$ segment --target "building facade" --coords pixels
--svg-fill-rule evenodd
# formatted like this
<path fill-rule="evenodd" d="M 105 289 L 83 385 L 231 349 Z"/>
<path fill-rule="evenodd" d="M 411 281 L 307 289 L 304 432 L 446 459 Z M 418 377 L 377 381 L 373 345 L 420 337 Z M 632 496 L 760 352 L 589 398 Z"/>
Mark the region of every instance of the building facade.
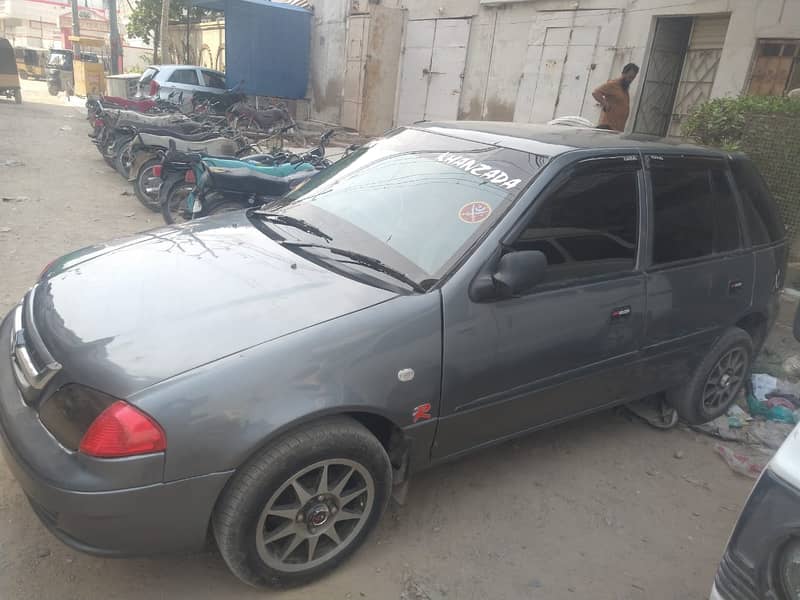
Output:
<path fill-rule="evenodd" d="M 555 117 L 579 115 L 596 122 L 600 111 L 590 93 L 596 86 L 619 74 L 624 63 L 635 62 L 643 68 L 632 89 L 632 107 L 628 130 L 655 135 L 677 135 L 689 109 L 708 98 L 746 93 L 781 94 L 800 85 L 800 0 L 436 0 L 315 0 L 311 55 L 310 118 L 340 124 L 368 134 L 379 134 L 386 129 L 424 119 L 473 119 L 543 123 Z"/>

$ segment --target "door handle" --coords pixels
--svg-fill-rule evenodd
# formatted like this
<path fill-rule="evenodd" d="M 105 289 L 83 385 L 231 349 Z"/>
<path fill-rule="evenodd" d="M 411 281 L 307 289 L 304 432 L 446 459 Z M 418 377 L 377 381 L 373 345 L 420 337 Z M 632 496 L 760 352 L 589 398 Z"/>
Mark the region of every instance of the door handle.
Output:
<path fill-rule="evenodd" d="M 626 318 L 630 316 L 632 312 L 631 306 L 624 306 L 617 308 L 613 309 L 611 313 L 611 319 L 612 321 Z"/>
<path fill-rule="evenodd" d="M 735 294 L 739 292 L 743 287 L 743 282 L 740 280 L 730 280 L 728 287 L 729 294 Z"/>

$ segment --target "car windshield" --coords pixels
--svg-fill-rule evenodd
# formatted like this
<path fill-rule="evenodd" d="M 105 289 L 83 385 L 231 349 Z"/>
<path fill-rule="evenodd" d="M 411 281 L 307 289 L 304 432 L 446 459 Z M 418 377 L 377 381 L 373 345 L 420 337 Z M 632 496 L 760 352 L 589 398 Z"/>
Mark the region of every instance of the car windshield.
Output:
<path fill-rule="evenodd" d="M 58 53 L 51 53 L 48 60 L 48 66 L 55 67 L 60 67 L 64 66 L 70 62 L 70 57 L 68 54 Z"/>
<path fill-rule="evenodd" d="M 330 237 L 330 245 L 368 255 L 428 286 L 447 272 L 508 207 L 546 163 L 545 157 L 414 129 L 401 129 L 380 140 L 368 144 L 330 167 L 277 203 L 266 206 L 267 210 L 298 218 L 313 225 Z"/>

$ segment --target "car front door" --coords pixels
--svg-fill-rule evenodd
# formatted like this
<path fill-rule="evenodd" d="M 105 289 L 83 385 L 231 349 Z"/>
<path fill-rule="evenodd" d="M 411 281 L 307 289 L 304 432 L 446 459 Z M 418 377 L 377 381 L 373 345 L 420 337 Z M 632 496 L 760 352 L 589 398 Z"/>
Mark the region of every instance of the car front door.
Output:
<path fill-rule="evenodd" d="M 751 251 L 744 248 L 739 206 L 733 191 L 727 162 L 721 159 L 652 156 L 647 159 L 650 185 L 650 201 L 652 244 L 647 272 L 647 317 L 643 353 L 645 377 L 654 392 L 685 382 L 695 366 L 722 331 L 746 314 L 753 298 L 754 258 Z"/>
<path fill-rule="evenodd" d="M 639 269 L 641 234 L 645 220 L 641 202 L 644 179 L 638 155 L 587 160 L 568 168 L 549 185 L 504 240 L 503 251 L 539 250 L 548 258 L 544 281 L 527 294 L 503 300 L 474 301 L 462 286 L 443 287 L 444 357 L 441 418 L 432 455 L 435 460 L 626 399 L 637 394 L 638 381 L 631 368 L 637 357 L 644 323 L 645 277 Z"/>

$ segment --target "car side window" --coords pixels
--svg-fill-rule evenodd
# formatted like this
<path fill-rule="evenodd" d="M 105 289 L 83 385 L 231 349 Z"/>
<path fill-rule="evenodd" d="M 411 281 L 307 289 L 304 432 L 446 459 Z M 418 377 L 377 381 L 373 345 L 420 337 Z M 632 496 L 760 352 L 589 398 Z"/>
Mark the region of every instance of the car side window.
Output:
<path fill-rule="evenodd" d="M 211 87 L 219 89 L 226 89 L 225 79 L 218 74 L 211 71 L 203 70 L 202 72 L 203 78 L 207 87 Z"/>
<path fill-rule="evenodd" d="M 721 166 L 683 161 L 670 161 L 665 165 L 655 164 L 651 171 L 653 188 L 654 220 L 653 261 L 656 265 L 703 257 L 740 248 L 741 244 L 737 207 L 725 171 Z"/>
<path fill-rule="evenodd" d="M 732 165 L 732 170 L 740 196 L 742 200 L 744 214 L 752 244 L 756 246 L 780 240 L 784 237 L 784 228 L 775 205 L 763 179 L 752 163 L 744 159 L 736 159 Z"/>
<path fill-rule="evenodd" d="M 551 194 L 545 197 L 527 226 L 512 246 L 516 250 L 539 250 L 548 258 L 544 283 L 551 283 L 615 273 L 632 271 L 635 267 L 638 238 L 638 216 L 639 198 L 637 169 L 593 166 L 581 168 Z"/>
<path fill-rule="evenodd" d="M 195 69 L 176 69 L 169 78 L 169 82 L 191 85 L 199 85 L 197 73 Z"/>

